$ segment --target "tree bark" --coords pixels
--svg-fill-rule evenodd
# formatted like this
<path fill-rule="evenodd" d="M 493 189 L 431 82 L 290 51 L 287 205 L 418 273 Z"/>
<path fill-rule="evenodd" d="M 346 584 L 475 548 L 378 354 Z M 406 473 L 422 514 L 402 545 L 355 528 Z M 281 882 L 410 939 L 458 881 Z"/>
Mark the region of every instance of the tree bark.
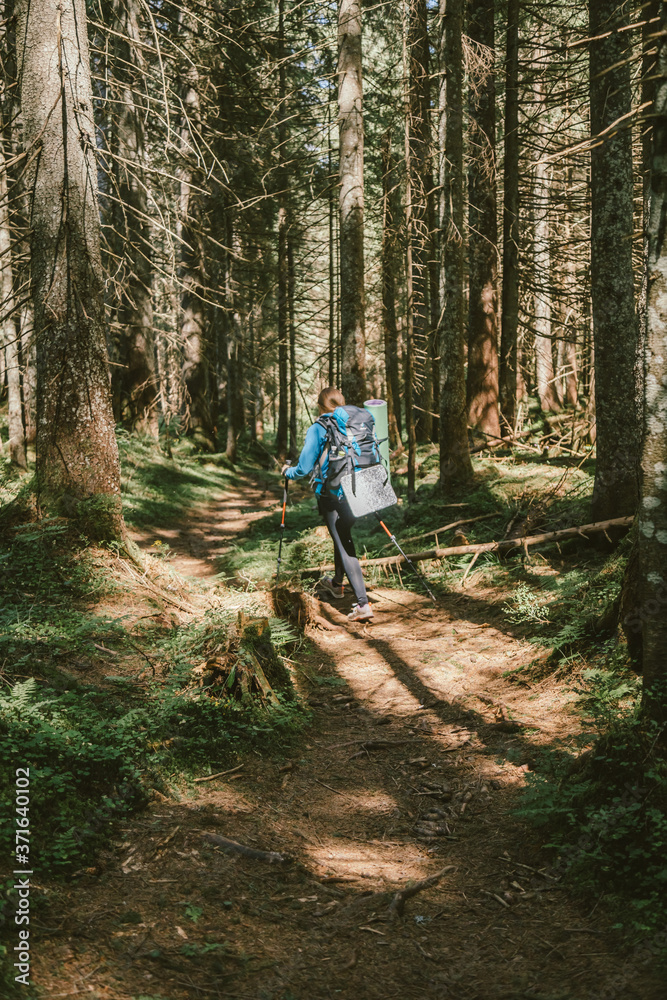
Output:
<path fill-rule="evenodd" d="M 520 151 L 519 128 L 519 24 L 520 0 L 508 0 L 505 108 L 503 235 L 503 255 L 501 341 L 499 386 L 501 411 L 510 431 L 515 431 L 517 399 L 519 296 L 519 155 Z"/>
<path fill-rule="evenodd" d="M 287 457 L 289 420 L 289 380 L 288 375 L 289 329 L 288 278 L 287 240 L 288 221 L 285 200 L 282 196 L 278 214 L 278 388 L 279 393 L 278 406 L 278 423 L 276 437 L 276 451 L 281 460 Z"/>
<path fill-rule="evenodd" d="M 25 148 L 33 155 L 30 166 L 32 271 L 37 359 L 37 445 L 36 478 L 39 501 L 83 518 L 88 534 L 98 538 L 122 538 L 123 532 L 120 493 L 120 472 L 112 409 L 107 363 L 95 145 L 85 3 L 81 0 L 60 0 L 59 6 L 22 1 L 17 4 L 19 63 L 22 67 L 21 96 Z M 80 500 L 95 502 L 82 507 Z"/>
<path fill-rule="evenodd" d="M 279 189 L 278 202 L 278 387 L 279 394 L 278 405 L 278 423 L 276 435 L 276 450 L 281 462 L 287 457 L 289 421 L 289 390 L 288 367 L 289 345 L 289 275 L 287 249 L 288 245 L 289 221 L 287 194 L 289 181 L 284 164 L 287 139 L 286 110 L 286 79 L 285 56 L 284 0 L 279 0 L 278 13 L 278 40 L 280 123 L 278 127 L 278 155 L 279 159 L 278 182 Z"/>
<path fill-rule="evenodd" d="M 493 435 L 500 435 L 498 400 L 497 234 L 495 124 L 495 51 L 494 20 L 495 0 L 475 0 L 469 6 L 468 34 L 471 42 L 473 64 L 469 90 L 469 167 L 468 174 L 469 208 L 469 309 L 467 388 L 468 418 L 470 426 Z"/>
<path fill-rule="evenodd" d="M 21 375 L 21 388 L 23 404 L 23 417 L 26 445 L 35 444 L 37 435 L 36 418 L 37 375 L 36 370 L 36 350 L 34 320 L 34 309 L 32 303 L 28 302 L 21 308 L 19 322 L 20 338 L 19 342 Z"/>
<path fill-rule="evenodd" d="M 628 31 L 618 31 L 630 22 L 629 9 L 614 0 L 590 0 L 590 35 L 598 39 L 590 43 L 591 132 L 595 141 L 591 153 L 591 292 L 595 354 L 595 378 L 597 429 L 597 458 L 592 510 L 596 519 L 633 513 L 638 503 L 638 462 L 641 420 L 635 369 L 638 345 L 638 325 L 635 309 L 632 265 L 633 195 L 632 135 L 630 128 L 615 124 L 631 110 L 630 66 L 627 61 L 631 51 Z"/>
<path fill-rule="evenodd" d="M 464 205 L 463 189 L 462 38 L 462 0 L 439 0 L 442 20 L 442 52 L 441 67 L 444 71 L 440 102 L 441 124 L 441 148 L 443 168 L 441 237 L 442 241 L 443 287 L 443 316 L 439 332 L 441 376 L 440 381 L 440 487 L 444 492 L 453 481 L 469 481 L 473 474 L 468 442 L 464 352 L 464 296 L 463 283 L 464 261 L 463 221 Z"/>
<path fill-rule="evenodd" d="M 328 192 L 328 254 L 329 304 L 328 345 L 328 386 L 334 386 L 336 379 L 337 335 L 336 318 L 336 258 L 335 235 L 335 184 L 332 159 L 331 124 L 331 112 L 329 103 L 328 108 L 328 124 L 327 135 L 329 187 Z"/>
<path fill-rule="evenodd" d="M 400 380 L 398 350 L 398 337 L 395 302 L 396 242 L 397 236 L 395 227 L 393 159 L 391 149 L 391 128 L 383 134 L 381 151 L 382 159 L 383 206 L 382 213 L 382 307 L 386 387 L 390 444 L 393 449 L 401 447 L 400 426 Z"/>
<path fill-rule="evenodd" d="M 2 261 L 8 262 L 4 273 L 3 313 L 7 318 L 4 327 L 4 341 L 7 345 L 8 422 L 10 460 L 20 468 L 25 468 L 26 448 L 36 441 L 36 359 L 32 303 L 24 300 L 24 289 L 30 282 L 29 218 L 30 206 L 22 169 L 14 176 L 7 170 L 3 147 L 1 151 L 4 190 L 2 213 L 5 240 Z M 15 151 L 15 140 L 21 132 L 19 90 L 16 60 L 17 51 L 15 31 L 16 25 L 14 0 L 6 0 L 0 4 L 0 56 L 3 68 L 0 95 L 3 134 L 9 138 L 11 150 Z M 22 301 L 17 315 L 13 315 L 18 289 Z M 13 281 L 13 288 L 9 283 L 10 277 Z M 5 353 L 0 346 L 0 356 Z"/>
<path fill-rule="evenodd" d="M 27 470 L 26 443 L 22 411 L 21 382 L 18 335 L 14 312 L 14 301 L 11 236 L 9 213 L 9 196 L 3 144 L 0 136 L 0 308 L 4 317 L 1 332 L 0 352 L 4 352 L 6 367 L 7 391 L 8 450 L 11 464 L 22 470 Z"/>
<path fill-rule="evenodd" d="M 222 328 L 223 334 L 222 353 L 224 360 L 226 379 L 226 419 L 227 425 L 225 454 L 233 463 L 237 459 L 237 441 L 242 429 L 242 420 L 239 415 L 242 408 L 239 404 L 241 374 L 239 360 L 242 354 L 242 327 L 239 309 L 237 283 L 234 273 L 234 255 L 237 249 L 238 240 L 230 207 L 226 206 L 225 215 L 226 250 L 224 256 L 225 282 L 225 298 Z"/>
<path fill-rule="evenodd" d="M 429 43 L 426 0 L 408 0 L 406 34 L 406 133 L 405 137 L 406 173 L 406 222 L 407 244 L 406 275 L 407 294 L 406 313 L 407 342 L 412 370 L 410 381 L 417 410 L 414 418 L 416 439 L 423 442 L 432 438 L 433 383 L 431 359 L 429 355 L 429 305 L 428 300 L 430 235 L 428 221 L 428 200 L 432 184 L 430 165 L 430 121 Z M 414 482 L 408 483 L 409 494 L 414 490 Z M 414 462 L 408 461 L 409 478 Z"/>
<path fill-rule="evenodd" d="M 561 408 L 556 390 L 552 348 L 551 257 L 549 221 L 549 201 L 550 187 L 549 166 L 543 161 L 547 151 L 548 137 L 546 120 L 546 99 L 543 75 L 546 53 L 545 49 L 537 48 L 534 54 L 535 82 L 534 87 L 535 103 L 541 110 L 537 126 L 538 136 L 533 186 L 534 206 L 534 280 L 535 291 L 533 323 L 535 334 L 536 387 L 542 413 L 558 412 Z"/>
<path fill-rule="evenodd" d="M 341 388 L 348 403 L 362 403 L 366 395 L 364 252 L 364 149 L 362 63 L 362 19 L 361 0 L 339 0 L 338 33 L 338 78 L 340 185 L 340 250 Z"/>
<path fill-rule="evenodd" d="M 657 50 L 655 35 L 657 28 L 656 22 L 660 9 L 660 0 L 649 0 L 644 9 L 643 16 L 645 23 L 642 28 L 641 105 L 650 105 L 643 113 L 639 120 L 639 129 L 642 152 L 642 221 L 644 264 L 637 305 L 638 338 L 637 363 L 637 390 L 639 395 L 643 397 L 645 372 L 643 367 L 646 345 L 648 318 L 648 229 L 650 205 L 651 165 L 653 138 L 653 125 L 651 104 L 655 101 L 656 83 Z"/>
<path fill-rule="evenodd" d="M 299 448 L 297 422 L 297 384 L 296 361 L 296 329 L 295 310 L 296 280 L 294 264 L 293 232 L 288 237 L 287 255 L 288 259 L 288 310 L 289 332 L 289 453 L 292 461 L 296 461 L 299 454 Z"/>
<path fill-rule="evenodd" d="M 118 320 L 121 327 L 120 340 L 121 357 L 125 367 L 121 372 L 121 416 L 131 429 L 158 438 L 156 357 L 153 330 L 151 242 L 151 230 L 148 212 L 148 195 L 144 166 L 145 161 L 144 122 L 146 110 L 142 96 L 142 88 L 146 70 L 142 54 L 139 11 L 136 0 L 114 0 L 114 58 L 110 63 L 113 76 L 111 90 L 115 107 L 113 154 L 117 194 L 120 204 L 114 210 L 115 234 L 120 241 L 119 252 L 123 259 L 123 266 L 117 280 L 120 294 Z"/>
<path fill-rule="evenodd" d="M 205 311 L 202 295 L 205 284 L 204 250 L 202 244 L 201 195 L 192 188 L 200 173 L 199 167 L 194 165 L 191 133 L 199 128 L 200 120 L 199 76 L 195 64 L 188 64 L 181 78 L 181 100 L 183 111 L 180 134 L 182 163 L 180 174 L 179 231 L 181 243 L 180 277 L 182 286 L 180 332 L 183 349 L 183 377 L 186 393 L 186 412 L 184 424 L 187 433 L 192 435 L 199 448 L 213 453 L 217 448 L 215 423 L 211 409 L 210 376 L 208 354 L 210 348 Z"/>
<path fill-rule="evenodd" d="M 645 418 L 641 468 L 641 506 L 639 514 L 638 548 L 641 604 L 635 609 L 642 640 L 643 706 L 646 713 L 664 726 L 667 720 L 667 367 L 667 43 L 664 38 L 667 27 L 667 6 L 663 2 L 661 14 L 661 38 L 658 58 L 653 133 L 649 224 L 648 229 L 648 321 L 644 361 L 645 373 Z"/>

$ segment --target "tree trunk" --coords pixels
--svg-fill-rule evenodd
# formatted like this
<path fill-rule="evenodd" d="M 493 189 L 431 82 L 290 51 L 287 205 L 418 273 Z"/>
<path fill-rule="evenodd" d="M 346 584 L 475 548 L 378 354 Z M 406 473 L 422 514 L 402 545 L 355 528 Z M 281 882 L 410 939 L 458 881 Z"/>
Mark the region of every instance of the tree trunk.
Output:
<path fill-rule="evenodd" d="M 340 185 L 340 252 L 341 388 L 348 403 L 361 404 L 366 396 L 365 325 L 364 252 L 364 140 L 362 100 L 362 21 L 361 0 L 339 0 L 338 33 L 338 78 Z"/>
<path fill-rule="evenodd" d="M 285 41 L 284 24 L 284 0 L 279 0 L 278 13 L 278 43 L 280 122 L 278 129 L 278 155 L 279 159 L 278 182 L 279 191 L 278 202 L 278 386 L 279 393 L 278 408 L 278 423 L 276 435 L 276 451 L 281 462 L 287 457 L 289 421 L 289 392 L 288 369 L 289 343 L 289 275 L 287 251 L 288 244 L 289 222 L 287 192 L 289 181 L 284 164 L 287 135 L 286 117 L 287 113 L 285 105 L 286 99 Z"/>
<path fill-rule="evenodd" d="M 328 197 L 328 220 L 329 312 L 328 343 L 328 386 L 334 386 L 336 378 L 337 335 L 336 320 L 336 290 L 335 255 L 336 251 L 335 236 L 335 184 L 332 159 L 331 124 L 331 112 L 329 103 L 328 108 L 328 126 L 327 133 L 328 155 L 328 176 L 329 180 Z"/>
<path fill-rule="evenodd" d="M 603 36 L 590 43 L 591 132 L 594 138 L 604 133 L 591 150 L 591 298 L 592 302 L 597 425 L 597 459 L 592 511 L 595 518 L 600 519 L 633 513 L 638 501 L 638 459 L 641 420 L 635 369 L 638 345 L 638 325 L 635 310 L 632 263 L 633 197 L 632 132 L 624 123 L 614 127 L 631 109 L 630 67 L 627 60 L 631 52 L 629 31 L 618 31 L 630 22 L 630 10 L 615 0 L 590 0 L 590 36 Z"/>
<path fill-rule="evenodd" d="M 197 445 L 204 450 L 214 452 L 217 446 L 215 424 L 211 410 L 209 364 L 207 355 L 210 348 L 206 330 L 207 323 L 202 299 L 205 282 L 204 250 L 202 244 L 202 212 L 201 195 L 193 189 L 201 172 L 195 161 L 192 145 L 192 133 L 198 130 L 200 122 L 199 76 L 195 64 L 188 64 L 181 81 L 181 99 L 183 110 L 181 126 L 181 155 L 183 159 L 180 175 L 179 233 L 181 240 L 180 278 L 183 290 L 181 301 L 181 341 L 183 345 L 183 379 L 186 391 L 186 414 L 184 424 L 187 433 L 193 436 Z"/>
<path fill-rule="evenodd" d="M 647 311 L 648 285 L 648 225 L 649 221 L 653 133 L 652 108 L 648 106 L 639 119 L 639 129 L 642 153 L 642 219 L 644 264 L 637 305 L 638 338 L 637 363 L 637 394 L 643 396 L 645 375 L 643 364 L 646 348 L 648 317 Z M 657 28 L 656 22 L 660 9 L 660 0 L 648 0 L 643 12 L 644 23 L 642 30 L 641 106 L 649 105 L 655 101 L 656 54 L 657 50 L 655 35 Z"/>
<path fill-rule="evenodd" d="M 8 426 L 8 450 L 11 464 L 22 470 L 27 470 L 26 445 L 22 411 L 21 384 L 18 337 L 14 314 L 14 299 L 12 265 L 11 240 L 7 176 L 3 144 L 0 136 L 0 308 L 4 317 L 1 330 L 0 352 L 4 351 L 6 367 L 8 406 L 7 416 Z"/>
<path fill-rule="evenodd" d="M 576 408 L 578 404 L 578 387 L 576 344 L 573 339 L 576 335 L 576 328 L 573 323 L 566 331 L 568 339 L 559 339 L 557 343 L 557 384 L 559 401 L 566 406 Z"/>
<path fill-rule="evenodd" d="M 383 196 L 382 223 L 382 307 L 387 406 L 390 444 L 393 449 L 401 447 L 400 428 L 400 380 L 398 350 L 398 336 L 395 303 L 396 239 L 395 218 L 393 209 L 394 199 L 394 191 L 393 160 L 391 150 L 391 128 L 384 133 L 381 146 Z"/>
<path fill-rule="evenodd" d="M 442 19 L 442 49 L 441 68 L 445 68 L 441 86 L 440 109 L 441 150 L 443 167 L 441 238 L 443 242 L 441 258 L 444 271 L 443 290 L 443 315 L 439 333 L 441 374 L 440 383 L 440 486 L 444 492 L 452 481 L 466 481 L 472 478 L 473 473 L 468 444 L 464 347 L 464 294 L 463 283 L 464 261 L 463 221 L 464 205 L 463 182 L 463 124 L 462 101 L 463 68 L 462 57 L 462 0 L 439 0 Z"/>
<path fill-rule="evenodd" d="M 427 346 L 426 363 L 430 370 L 430 416 L 425 428 L 429 440 L 439 441 L 439 412 L 440 404 L 439 381 L 440 374 L 439 351 L 439 327 L 441 311 L 440 283 L 439 238 L 437 219 L 439 193 L 433 179 L 434 170 L 432 157 L 429 167 L 428 223 L 429 237 L 428 255 L 430 320 Z"/>
<path fill-rule="evenodd" d="M 561 316 L 565 338 L 559 338 L 557 347 L 558 359 L 557 371 L 560 402 L 569 407 L 578 408 L 579 404 L 578 400 L 577 319 L 572 308 L 566 305 Z M 575 258 L 571 254 L 565 262 L 563 278 L 566 290 L 566 298 L 570 296 L 575 299 L 578 292 L 578 283 Z M 570 248 L 572 239 L 572 228 L 569 214 L 563 223 L 563 240 L 566 247 Z M 573 171 L 569 167 L 566 173 L 567 188 L 571 190 L 573 183 Z"/>
<path fill-rule="evenodd" d="M 121 418 L 134 430 L 158 438 L 156 359 L 153 332 L 151 230 L 148 214 L 148 195 L 145 177 L 144 117 L 146 113 L 142 95 L 146 67 L 142 55 L 138 4 L 133 0 L 114 0 L 114 58 L 110 63 L 113 74 L 111 89 L 115 110 L 113 151 L 117 196 L 121 204 L 114 208 L 115 234 L 120 241 L 119 252 L 124 262 L 118 280 L 120 296 L 118 319 L 121 326 L 120 340 L 121 356 L 125 368 L 121 369 Z"/>
<path fill-rule="evenodd" d="M 647 714 L 664 726 L 667 721 L 667 539 L 667 196 L 667 46 L 665 39 L 667 19 L 663 3 L 654 110 L 653 146 L 648 237 L 648 318 L 645 354 L 645 421 L 641 468 L 641 505 L 639 517 L 638 546 L 641 605 L 636 609 L 642 637 L 642 662 L 644 689 L 643 706 Z"/>
<path fill-rule="evenodd" d="M 469 309 L 467 385 L 468 419 L 471 426 L 492 435 L 500 436 L 498 401 L 497 234 L 495 124 L 495 57 L 494 16 L 495 0 L 475 0 L 469 6 L 468 34 L 473 45 L 472 57 L 475 61 L 471 74 L 469 94 L 469 232 Z"/>
<path fill-rule="evenodd" d="M 501 344 L 499 389 L 502 415 L 510 431 L 514 431 L 516 421 L 518 361 L 517 347 L 519 315 L 519 156 L 520 151 L 518 114 L 519 110 L 519 24 L 520 0 L 508 0 L 507 17 L 507 48 L 505 106 L 503 237 L 503 258 Z"/>
<path fill-rule="evenodd" d="M 262 442 L 264 433 L 263 424 L 264 398 L 262 383 L 262 368 L 261 363 L 263 320 L 261 304 L 254 302 L 248 314 L 249 340 L 248 361 L 248 384 L 250 391 L 250 400 L 249 415 L 251 438 L 252 442 Z"/>
<path fill-rule="evenodd" d="M 222 325 L 223 339 L 221 350 L 224 359 L 226 378 L 226 414 L 227 422 L 226 445 L 225 455 L 233 462 L 237 460 L 237 441 L 242 428 L 242 423 L 239 419 L 240 373 L 239 359 L 242 353 L 242 331 L 238 300 L 237 284 L 234 274 L 234 255 L 237 248 L 237 237 L 230 208 L 226 205 L 225 216 L 226 250 L 224 255 L 225 285 L 224 317 Z"/>
<path fill-rule="evenodd" d="M 37 374 L 36 369 L 37 365 L 34 320 L 34 308 L 30 301 L 24 305 L 20 312 L 19 326 L 20 332 L 21 385 L 23 404 L 23 417 L 26 445 L 35 444 L 37 435 L 36 418 Z"/>
<path fill-rule="evenodd" d="M 296 331 L 295 308 L 295 281 L 293 238 L 293 234 L 289 234 L 287 252 L 288 260 L 288 309 L 289 331 L 289 453 L 292 461 L 296 461 L 299 454 L 299 447 L 297 425 L 297 384 L 296 361 Z"/>
<path fill-rule="evenodd" d="M 420 441 L 430 440 L 432 433 L 433 382 L 431 361 L 428 352 L 429 322 L 428 292 L 430 235 L 428 225 L 428 198 L 432 183 L 430 176 L 430 122 L 429 50 L 426 0 L 408 0 L 406 34 L 406 134 L 405 138 L 406 172 L 406 222 L 407 244 L 406 278 L 407 292 L 406 315 L 407 341 L 412 369 L 410 380 L 417 409 L 414 419 L 416 439 Z M 408 460 L 409 477 L 414 463 Z M 413 484 L 407 487 L 412 493 Z"/>
<path fill-rule="evenodd" d="M 276 451 L 281 461 L 287 456 L 289 417 L 289 390 L 288 367 L 289 343 L 289 323 L 287 237 L 288 222 L 284 196 L 281 196 L 281 202 L 278 214 L 278 387 L 279 394 L 278 407 L 278 424 L 276 436 Z"/>
<path fill-rule="evenodd" d="M 83 0 L 60 0 L 58 7 L 21 0 L 17 5 L 18 16 L 17 35 L 21 76 L 21 103 L 26 150 L 40 153 L 30 162 L 32 268 L 37 359 L 37 450 L 36 477 L 39 502 L 64 508 L 84 519 L 86 531 L 95 538 L 122 538 L 123 532 L 120 492 L 120 472 L 111 401 L 107 362 L 96 165 L 94 155 L 95 139 L 85 5 Z M 79 501 L 96 500 L 83 507 Z"/>
<path fill-rule="evenodd" d="M 543 160 L 547 152 L 548 136 L 546 118 L 546 98 L 543 75 L 547 50 L 538 47 L 534 54 L 535 82 L 534 87 L 535 103 L 541 110 L 537 126 L 538 136 L 533 186 L 534 204 L 534 284 L 535 290 L 533 323 L 535 334 L 536 386 L 542 413 L 558 412 L 561 408 L 556 390 L 552 348 L 551 259 L 549 221 L 549 200 L 550 186 L 549 167 Z"/>

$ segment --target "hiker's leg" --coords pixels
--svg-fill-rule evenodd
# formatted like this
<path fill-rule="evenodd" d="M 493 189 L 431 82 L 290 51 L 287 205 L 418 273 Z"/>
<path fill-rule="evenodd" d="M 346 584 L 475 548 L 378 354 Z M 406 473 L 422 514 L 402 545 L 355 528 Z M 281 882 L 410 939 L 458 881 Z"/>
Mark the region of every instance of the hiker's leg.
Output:
<path fill-rule="evenodd" d="M 333 584 L 343 586 L 345 575 L 345 568 L 341 555 L 337 532 L 335 528 L 335 524 L 338 517 L 338 513 L 332 501 L 327 498 L 320 497 L 318 501 L 318 508 L 328 530 L 333 542 L 334 552 L 334 567 Z"/>
<path fill-rule="evenodd" d="M 338 511 L 329 504 L 320 502 L 319 506 L 321 514 L 331 536 L 331 540 L 334 544 L 334 569 L 333 582 L 341 587 L 345 581 L 345 564 L 341 555 L 341 546 L 336 527 L 336 522 L 338 519 Z"/>
<path fill-rule="evenodd" d="M 320 512 L 328 529 L 334 544 L 334 564 L 336 568 L 334 579 L 337 583 L 343 583 L 343 573 L 348 578 L 358 604 L 369 604 L 360 565 L 354 551 L 354 543 L 350 534 L 350 529 L 355 520 L 351 516 L 345 517 L 345 512 L 342 517 L 340 505 L 328 499 L 319 503 Z M 343 538 L 339 532 L 342 526 Z"/>
<path fill-rule="evenodd" d="M 358 604 L 362 606 L 367 604 L 368 600 L 362 572 L 356 553 L 354 544 L 351 534 L 351 529 L 355 520 L 347 504 L 340 504 L 336 511 L 336 519 L 333 525 L 338 541 L 334 538 L 335 548 L 339 552 L 346 574 L 354 592 Z M 330 532 L 334 535 L 330 527 Z"/>
<path fill-rule="evenodd" d="M 333 582 L 337 585 L 343 585 L 345 577 L 345 567 L 341 556 L 339 544 L 336 543 L 336 529 L 335 527 L 338 516 L 336 511 L 331 511 L 332 525 L 327 524 L 330 534 L 334 543 L 334 569 Z"/>

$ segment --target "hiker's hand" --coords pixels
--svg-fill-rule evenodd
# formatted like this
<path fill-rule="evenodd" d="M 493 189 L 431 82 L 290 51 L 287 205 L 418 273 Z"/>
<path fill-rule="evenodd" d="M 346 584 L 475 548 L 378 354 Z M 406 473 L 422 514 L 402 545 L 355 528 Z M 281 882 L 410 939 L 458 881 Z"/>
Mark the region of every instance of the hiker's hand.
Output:
<path fill-rule="evenodd" d="M 281 475 L 284 476 L 289 468 L 292 466 L 289 462 L 282 467 L 281 471 Z"/>

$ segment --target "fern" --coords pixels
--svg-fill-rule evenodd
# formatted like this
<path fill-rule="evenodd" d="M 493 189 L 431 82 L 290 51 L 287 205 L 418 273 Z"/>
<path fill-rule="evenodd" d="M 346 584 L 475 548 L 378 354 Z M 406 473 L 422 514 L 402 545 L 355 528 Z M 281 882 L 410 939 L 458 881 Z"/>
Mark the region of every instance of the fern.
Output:
<path fill-rule="evenodd" d="M 296 629 L 283 619 L 271 618 L 269 622 L 271 637 L 271 641 L 276 649 L 297 641 L 300 637 Z"/>
<path fill-rule="evenodd" d="M 0 708 L 8 713 L 21 712 L 31 708 L 34 696 L 38 690 L 38 686 L 35 678 L 31 677 L 25 681 L 16 683 L 9 694 L 5 696 L 0 696 Z"/>

